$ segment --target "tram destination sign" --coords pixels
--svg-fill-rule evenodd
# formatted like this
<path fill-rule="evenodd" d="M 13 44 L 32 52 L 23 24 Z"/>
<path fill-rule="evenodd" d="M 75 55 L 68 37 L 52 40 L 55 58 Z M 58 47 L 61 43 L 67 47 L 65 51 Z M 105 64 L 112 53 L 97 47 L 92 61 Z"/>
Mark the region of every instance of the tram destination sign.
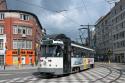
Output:
<path fill-rule="evenodd" d="M 43 40 L 42 43 L 44 45 L 49 45 L 53 44 L 53 40 Z"/>
<path fill-rule="evenodd" d="M 63 44 L 63 41 L 60 41 L 56 40 L 58 41 L 50 40 L 43 40 L 42 43 L 44 45 L 52 45 L 53 44 L 54 45 Z"/>

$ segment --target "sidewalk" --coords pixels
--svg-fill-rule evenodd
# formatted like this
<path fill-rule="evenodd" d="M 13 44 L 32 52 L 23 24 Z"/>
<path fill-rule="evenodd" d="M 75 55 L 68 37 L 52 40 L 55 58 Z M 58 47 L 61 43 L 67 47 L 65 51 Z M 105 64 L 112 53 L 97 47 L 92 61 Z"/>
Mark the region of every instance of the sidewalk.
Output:
<path fill-rule="evenodd" d="M 95 64 L 103 64 L 116 65 L 125 65 L 125 63 L 121 63 L 109 62 L 111 63 L 107 62 L 95 62 Z"/>
<path fill-rule="evenodd" d="M 17 70 L 30 69 L 37 69 L 38 66 L 26 65 L 19 65 L 21 66 L 17 65 L 13 65 L 11 66 L 7 66 L 6 65 L 5 70 Z M 4 70 L 4 66 L 0 66 L 0 70 Z"/>
<path fill-rule="evenodd" d="M 95 62 L 95 65 L 105 65 L 113 67 L 117 69 L 119 69 L 125 71 L 125 63 L 118 63 L 110 62 L 112 63 L 104 62 Z"/>

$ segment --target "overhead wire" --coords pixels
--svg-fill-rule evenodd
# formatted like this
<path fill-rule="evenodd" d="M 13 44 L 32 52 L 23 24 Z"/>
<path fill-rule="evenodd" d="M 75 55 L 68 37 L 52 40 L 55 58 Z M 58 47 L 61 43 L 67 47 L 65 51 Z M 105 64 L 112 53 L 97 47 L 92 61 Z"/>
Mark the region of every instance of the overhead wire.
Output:
<path fill-rule="evenodd" d="M 88 15 L 88 17 L 90 21 L 91 22 L 92 22 L 91 17 L 89 13 L 86 5 L 84 1 L 85 0 L 82 0 L 82 3 L 87 15 Z"/>
<path fill-rule="evenodd" d="M 73 23 L 74 23 L 78 25 L 82 25 L 78 23 L 72 19 L 66 16 L 62 13 L 59 12 L 64 11 L 68 11 L 79 8 L 82 8 L 82 6 L 77 7 L 66 10 L 55 11 L 55 10 L 45 8 L 45 7 L 31 3 L 21 0 L 15 0 L 21 2 L 25 4 L 29 4 L 28 5 L 37 7 L 45 10 L 46 11 L 56 13 L 60 13 L 61 15 L 69 20 Z M 83 43 L 83 42 L 82 41 L 82 43 Z"/>
<path fill-rule="evenodd" d="M 15 0 L 21 2 L 25 4 L 29 4 L 29 5 L 38 7 L 50 12 L 57 13 L 59 13 L 64 17 L 76 24 L 81 25 L 72 19 L 66 16 L 60 12 L 50 9 L 48 9 L 42 6 L 31 3 L 21 0 Z M 76 9 L 75 7 L 74 9 Z M 78 6 L 78 8 L 79 8 L 79 7 Z M 61 11 L 61 10 L 60 9 L 60 11 Z M 63 13 L 63 10 L 62 11 Z M 67 9 L 67 11 L 68 11 L 68 10 Z"/>
<path fill-rule="evenodd" d="M 110 4 L 112 4 L 119 1 L 120 0 L 104 0 Z"/>

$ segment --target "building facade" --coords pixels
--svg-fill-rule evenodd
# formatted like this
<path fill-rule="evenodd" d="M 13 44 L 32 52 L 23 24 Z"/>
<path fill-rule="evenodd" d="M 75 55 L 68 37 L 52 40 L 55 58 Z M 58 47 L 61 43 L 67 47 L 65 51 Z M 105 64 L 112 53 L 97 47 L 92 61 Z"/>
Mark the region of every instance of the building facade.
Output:
<path fill-rule="evenodd" d="M 112 31 L 113 35 L 112 33 L 113 39 L 113 43 L 112 41 L 113 45 L 113 59 L 118 62 L 125 62 L 125 0 L 121 0 L 120 2 L 116 3 L 115 7 L 111 10 L 111 15 L 112 19 L 111 17 L 112 29 Z"/>
<path fill-rule="evenodd" d="M 112 40 L 111 35 L 112 37 L 110 22 L 110 12 L 105 16 L 100 18 L 98 21 L 96 25 L 96 30 L 95 28 L 96 34 L 96 51 L 98 56 L 99 54 L 100 59 L 104 60 L 105 62 L 107 60 L 108 56 L 109 55 L 107 55 L 109 50 L 112 50 Z"/>
<path fill-rule="evenodd" d="M 124 3 L 125 5 L 125 0 L 120 0 L 119 2 L 115 3 L 115 5 L 107 15 L 106 15 L 97 22 L 96 27 L 96 48 L 97 52 L 100 52 L 100 54 L 104 54 L 108 53 L 109 49 L 112 53 L 111 60 L 115 62 L 125 62 L 125 7 Z"/>
<path fill-rule="evenodd" d="M 93 31 L 90 31 L 90 47 L 94 49 L 95 49 L 95 30 L 91 30 Z"/>
<path fill-rule="evenodd" d="M 35 64 L 37 57 L 39 53 L 40 44 L 42 37 L 45 34 L 41 31 L 43 31 L 43 29 L 37 17 L 33 14 L 28 12 L 15 10 L 1 10 L 0 13 L 0 64 L 12 65 L 25 64 Z"/>

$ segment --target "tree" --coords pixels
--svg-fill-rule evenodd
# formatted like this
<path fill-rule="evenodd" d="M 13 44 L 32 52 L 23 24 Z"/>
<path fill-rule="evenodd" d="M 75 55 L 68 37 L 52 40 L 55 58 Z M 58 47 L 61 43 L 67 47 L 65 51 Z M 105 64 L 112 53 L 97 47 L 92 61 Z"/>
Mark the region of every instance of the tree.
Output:
<path fill-rule="evenodd" d="M 111 61 L 110 62 L 111 59 L 112 51 L 113 50 L 109 49 L 107 55 L 108 55 L 109 65 Z"/>

